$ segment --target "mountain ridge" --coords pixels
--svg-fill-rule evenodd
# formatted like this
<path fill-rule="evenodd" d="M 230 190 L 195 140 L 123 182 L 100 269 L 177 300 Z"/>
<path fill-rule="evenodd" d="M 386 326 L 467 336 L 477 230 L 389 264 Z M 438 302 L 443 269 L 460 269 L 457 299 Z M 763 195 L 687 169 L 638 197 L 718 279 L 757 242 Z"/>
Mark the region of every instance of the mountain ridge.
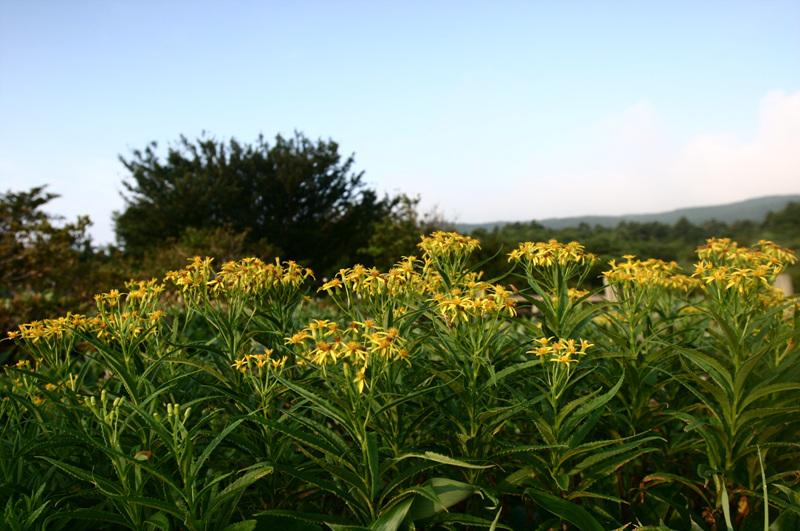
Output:
<path fill-rule="evenodd" d="M 712 220 L 728 223 L 739 221 L 749 221 L 760 222 L 764 220 L 769 212 L 783 210 L 790 202 L 800 202 L 800 194 L 785 194 L 764 196 L 728 203 L 687 207 L 662 212 L 625 214 L 613 216 L 605 215 L 591 215 L 536 219 L 524 221 L 498 221 L 482 223 L 455 223 L 456 229 L 462 232 L 471 232 L 479 229 L 492 230 L 509 224 L 535 222 L 551 229 L 560 229 L 578 226 L 583 223 L 593 226 L 614 227 L 623 222 L 659 222 L 671 225 L 683 218 L 694 224 L 701 224 Z"/>

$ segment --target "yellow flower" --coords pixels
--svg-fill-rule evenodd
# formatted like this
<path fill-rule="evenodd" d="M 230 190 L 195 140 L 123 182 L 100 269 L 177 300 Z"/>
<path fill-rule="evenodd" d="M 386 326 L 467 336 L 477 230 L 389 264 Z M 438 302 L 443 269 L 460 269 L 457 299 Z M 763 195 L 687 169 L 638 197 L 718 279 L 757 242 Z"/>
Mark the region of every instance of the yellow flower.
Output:
<path fill-rule="evenodd" d="M 358 392 L 361 393 L 363 392 L 366 382 L 365 374 L 367 367 L 363 366 L 356 372 L 356 376 L 353 381 L 356 385 Z"/>
<path fill-rule="evenodd" d="M 556 363 L 559 363 L 568 365 L 572 363 L 576 363 L 578 360 L 571 358 L 570 352 L 565 354 L 551 358 L 549 361 Z"/>
<path fill-rule="evenodd" d="M 337 356 L 332 344 L 326 341 L 320 341 L 316 343 L 315 348 L 312 352 L 312 357 L 314 358 L 314 362 L 319 365 L 323 365 L 336 362 Z"/>
<path fill-rule="evenodd" d="M 286 344 L 296 345 L 302 343 L 310 337 L 308 333 L 305 330 L 297 332 L 290 337 L 285 340 Z"/>
<path fill-rule="evenodd" d="M 317 291 L 330 291 L 341 287 L 343 282 L 338 278 L 333 278 L 333 279 L 323 284 L 323 286 Z"/>
<path fill-rule="evenodd" d="M 542 346 L 538 347 L 528 351 L 528 353 L 533 354 L 540 357 L 550 354 L 554 351 L 553 350 L 550 346 Z"/>
<path fill-rule="evenodd" d="M 345 349 L 348 355 L 353 362 L 360 361 L 362 362 L 365 361 L 367 352 L 366 348 L 360 343 L 355 341 L 350 341 L 345 345 Z"/>

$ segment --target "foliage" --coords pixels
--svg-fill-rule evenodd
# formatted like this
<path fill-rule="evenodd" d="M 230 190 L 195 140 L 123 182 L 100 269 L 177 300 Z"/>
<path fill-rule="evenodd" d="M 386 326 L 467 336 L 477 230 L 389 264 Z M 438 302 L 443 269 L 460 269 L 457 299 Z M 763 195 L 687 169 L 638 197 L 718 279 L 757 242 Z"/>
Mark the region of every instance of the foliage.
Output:
<path fill-rule="evenodd" d="M 86 308 L 85 302 L 97 288 L 103 289 L 105 284 L 94 273 L 93 255 L 87 230 L 90 223 L 87 217 L 81 217 L 73 222 L 66 223 L 44 212 L 41 208 L 58 196 L 41 187 L 36 187 L 24 192 L 7 192 L 0 195 L 0 329 L 7 331 L 24 322 L 71 310 Z"/>
<path fill-rule="evenodd" d="M 125 210 L 117 215 L 115 220 L 118 239 L 128 253 L 142 255 L 166 238 L 178 238 L 187 228 L 210 229 L 224 226 L 237 233 L 246 233 L 247 242 L 256 246 L 267 244 L 274 246 L 284 254 L 301 259 L 322 273 L 358 258 L 358 250 L 368 244 L 374 224 L 386 218 L 392 206 L 390 198 L 379 199 L 376 193 L 363 184 L 363 173 L 352 172 L 354 161 L 352 156 L 343 160 L 334 141 L 312 141 L 297 132 L 292 138 L 276 137 L 272 146 L 261 136 L 251 146 L 234 140 L 227 143 L 203 137 L 193 142 L 183 137 L 160 158 L 155 142 L 121 160 L 131 177 L 123 183 L 128 193 Z"/>
<path fill-rule="evenodd" d="M 442 216 L 434 210 L 423 214 L 419 212 L 419 197 L 412 198 L 402 194 L 396 197 L 388 216 L 376 224 L 366 247 L 360 250 L 360 254 L 365 255 L 367 264 L 382 268 L 391 267 L 398 256 L 407 256 L 415 253 L 417 241 L 420 234 L 428 234 L 437 230 L 447 229 L 451 225 Z"/>
<path fill-rule="evenodd" d="M 244 258 L 214 266 L 213 259 L 196 257 L 161 280 L 135 281 L 95 297 L 96 311 L 27 323 L 8 334 L 26 356 L 0 376 L 0 487 L 5 525 L 12 528 L 245 529 L 609 529 L 633 524 L 657 529 L 790 529 L 797 523 L 800 339 L 798 300 L 784 298 L 770 286 L 776 275 L 797 260 L 792 252 L 766 241 L 745 248 L 728 239 L 712 239 L 699 249 L 695 269 L 683 274 L 677 263 L 628 257 L 605 264 L 578 242 L 523 242 L 507 255 L 516 291 L 498 280 L 486 281 L 471 265 L 479 240 L 454 233 L 434 232 L 418 242 L 419 256 L 408 256 L 385 271 L 356 264 L 323 283 L 317 300 L 308 291 L 313 272 L 295 262 Z M 600 265 L 616 299 L 597 303 L 586 284 Z"/>

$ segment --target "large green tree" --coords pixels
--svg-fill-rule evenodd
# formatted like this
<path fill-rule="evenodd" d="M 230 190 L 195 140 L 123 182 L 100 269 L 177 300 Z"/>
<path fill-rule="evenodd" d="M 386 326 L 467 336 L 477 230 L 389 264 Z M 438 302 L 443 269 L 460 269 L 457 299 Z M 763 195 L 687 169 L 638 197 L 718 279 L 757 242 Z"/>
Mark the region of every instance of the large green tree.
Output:
<path fill-rule="evenodd" d="M 210 229 L 220 227 L 243 233 L 256 254 L 260 245 L 265 244 L 278 249 L 285 257 L 303 261 L 324 274 L 339 266 L 366 258 L 358 251 L 366 247 L 376 227 L 389 215 L 396 200 L 380 197 L 363 183 L 363 172 L 353 172 L 354 156 L 342 157 L 337 142 L 323 140 L 313 141 L 296 132 L 290 139 L 279 135 L 271 145 L 261 136 L 251 146 L 232 139 L 227 143 L 204 137 L 191 141 L 185 137 L 169 147 L 162 158 L 155 142 L 120 159 L 131 175 L 124 181 L 126 206 L 115 218 L 117 238 L 128 254 L 141 255 L 171 239 L 178 239 L 188 229 Z"/>

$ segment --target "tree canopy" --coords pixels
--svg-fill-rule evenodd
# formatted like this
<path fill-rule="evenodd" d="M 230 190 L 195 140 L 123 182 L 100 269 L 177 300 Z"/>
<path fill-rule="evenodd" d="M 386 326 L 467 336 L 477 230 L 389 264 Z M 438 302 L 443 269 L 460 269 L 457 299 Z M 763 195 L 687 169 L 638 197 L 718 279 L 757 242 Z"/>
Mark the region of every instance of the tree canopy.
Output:
<path fill-rule="evenodd" d="M 159 156 L 157 143 L 152 143 L 142 150 L 134 150 L 129 158 L 119 157 L 130 176 L 124 181 L 126 206 L 115 218 L 116 234 L 126 253 L 142 254 L 170 239 L 178 239 L 188 229 L 206 229 L 225 227 L 233 231 L 246 233 L 248 242 L 256 251 L 260 245 L 268 245 L 288 258 L 300 260 L 321 272 L 362 259 L 359 250 L 366 248 L 376 225 L 390 214 L 396 200 L 381 198 L 363 183 L 363 172 L 353 171 L 354 156 L 342 157 L 337 143 L 330 140 L 311 141 L 299 132 L 290 138 L 277 136 L 271 146 L 261 135 L 252 146 L 232 139 L 227 143 L 210 138 L 202 138 L 192 141 L 184 137 L 169 147 L 164 158 Z"/>

